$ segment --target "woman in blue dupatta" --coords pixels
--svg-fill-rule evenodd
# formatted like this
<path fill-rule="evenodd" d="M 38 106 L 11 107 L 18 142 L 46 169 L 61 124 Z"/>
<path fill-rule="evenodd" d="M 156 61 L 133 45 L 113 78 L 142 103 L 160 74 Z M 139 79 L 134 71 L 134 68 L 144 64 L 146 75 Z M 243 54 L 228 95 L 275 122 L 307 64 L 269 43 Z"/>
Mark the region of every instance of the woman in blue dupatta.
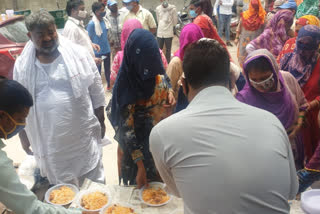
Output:
<path fill-rule="evenodd" d="M 169 115 L 167 106 L 169 89 L 170 84 L 164 75 L 165 71 L 159 50 L 158 44 L 153 35 L 148 31 L 141 29 L 137 29 L 133 31 L 128 39 L 124 49 L 124 58 L 113 90 L 111 116 L 111 121 L 116 133 L 115 138 L 118 142 L 123 153 L 119 175 L 119 183 L 123 182 L 124 185 L 133 185 L 137 184 L 139 189 L 150 181 L 161 180 L 155 166 L 152 156 L 149 150 L 149 136 L 152 129 L 156 124 Z"/>

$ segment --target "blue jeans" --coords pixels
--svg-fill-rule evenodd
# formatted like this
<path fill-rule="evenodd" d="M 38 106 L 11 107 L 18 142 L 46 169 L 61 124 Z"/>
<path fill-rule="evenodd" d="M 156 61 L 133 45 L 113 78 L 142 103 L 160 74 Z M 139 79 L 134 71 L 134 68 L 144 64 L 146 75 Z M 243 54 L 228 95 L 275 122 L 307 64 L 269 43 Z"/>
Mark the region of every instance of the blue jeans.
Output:
<path fill-rule="evenodd" d="M 226 40 L 229 41 L 230 41 L 230 27 L 231 19 L 232 15 L 228 15 L 220 14 L 219 19 L 219 26 L 218 26 L 219 28 L 218 33 L 221 38 L 222 38 L 222 36 L 225 29 Z"/>

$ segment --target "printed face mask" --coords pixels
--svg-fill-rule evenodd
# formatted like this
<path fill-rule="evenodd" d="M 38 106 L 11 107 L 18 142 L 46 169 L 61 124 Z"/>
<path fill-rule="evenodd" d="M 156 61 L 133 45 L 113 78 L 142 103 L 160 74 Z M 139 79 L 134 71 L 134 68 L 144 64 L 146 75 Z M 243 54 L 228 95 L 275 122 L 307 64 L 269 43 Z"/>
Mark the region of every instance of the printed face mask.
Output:
<path fill-rule="evenodd" d="M 0 126 L 0 131 L 3 132 L 4 136 L 6 140 L 11 138 L 17 134 L 22 130 L 24 129 L 26 124 L 24 123 L 19 123 L 14 120 L 7 112 L 4 112 L 12 122 L 14 125 L 14 127 L 8 132 L 7 132 L 3 129 L 4 128 Z"/>
<path fill-rule="evenodd" d="M 273 77 L 273 73 L 269 78 L 261 82 L 256 82 L 252 80 L 249 78 L 251 85 L 258 90 L 261 91 L 267 92 L 274 87 L 275 81 Z"/>

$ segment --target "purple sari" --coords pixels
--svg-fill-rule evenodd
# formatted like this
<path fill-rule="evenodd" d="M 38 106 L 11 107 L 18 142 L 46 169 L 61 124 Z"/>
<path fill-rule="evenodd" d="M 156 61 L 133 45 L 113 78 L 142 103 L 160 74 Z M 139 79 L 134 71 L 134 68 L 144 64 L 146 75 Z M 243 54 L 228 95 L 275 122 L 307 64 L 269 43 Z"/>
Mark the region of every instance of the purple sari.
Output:
<path fill-rule="evenodd" d="M 286 41 L 290 38 L 287 34 L 287 28 L 291 27 L 293 23 L 294 15 L 290 10 L 279 10 L 273 17 L 270 21 L 261 35 L 249 43 L 252 45 L 257 49 L 265 49 L 269 50 L 276 58 L 279 55 Z"/>
<path fill-rule="evenodd" d="M 243 90 L 236 95 L 237 99 L 242 102 L 258 108 L 263 109 L 272 113 L 279 119 L 285 128 L 285 129 L 289 129 L 293 124 L 295 122 L 296 108 L 292 97 L 279 70 L 275 57 L 266 49 L 261 49 L 252 52 L 247 57 L 243 67 L 247 80 L 248 80 Z M 253 87 L 250 83 L 248 75 L 248 70 L 246 70 L 247 65 L 254 60 L 262 57 L 267 59 L 270 63 L 273 69 L 273 73 L 278 90 L 275 92 L 260 92 Z"/>

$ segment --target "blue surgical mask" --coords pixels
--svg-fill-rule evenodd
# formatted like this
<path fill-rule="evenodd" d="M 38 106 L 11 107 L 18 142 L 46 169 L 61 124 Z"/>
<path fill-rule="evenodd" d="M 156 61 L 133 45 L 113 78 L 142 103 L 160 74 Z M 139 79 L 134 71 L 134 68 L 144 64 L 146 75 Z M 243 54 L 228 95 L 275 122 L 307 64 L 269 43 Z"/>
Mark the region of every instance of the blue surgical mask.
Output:
<path fill-rule="evenodd" d="M 131 11 L 133 8 L 133 6 L 131 5 L 126 5 L 127 10 Z"/>
<path fill-rule="evenodd" d="M 195 10 L 189 10 L 189 14 L 191 18 L 194 18 L 198 16 Z"/>
<path fill-rule="evenodd" d="M 5 139 L 9 139 L 16 135 L 17 134 L 22 130 L 24 129 L 26 124 L 24 123 L 19 123 L 14 120 L 8 113 L 4 112 L 8 117 L 15 125 L 12 129 L 11 131 L 7 132 L 0 126 L 0 131 L 3 132 Z"/>
<path fill-rule="evenodd" d="M 11 133 L 7 135 L 7 139 L 9 139 L 16 135 L 25 128 L 25 125 L 17 125 L 15 130 Z"/>
<path fill-rule="evenodd" d="M 105 17 L 106 16 L 106 12 L 101 12 L 100 15 L 100 17 Z"/>

